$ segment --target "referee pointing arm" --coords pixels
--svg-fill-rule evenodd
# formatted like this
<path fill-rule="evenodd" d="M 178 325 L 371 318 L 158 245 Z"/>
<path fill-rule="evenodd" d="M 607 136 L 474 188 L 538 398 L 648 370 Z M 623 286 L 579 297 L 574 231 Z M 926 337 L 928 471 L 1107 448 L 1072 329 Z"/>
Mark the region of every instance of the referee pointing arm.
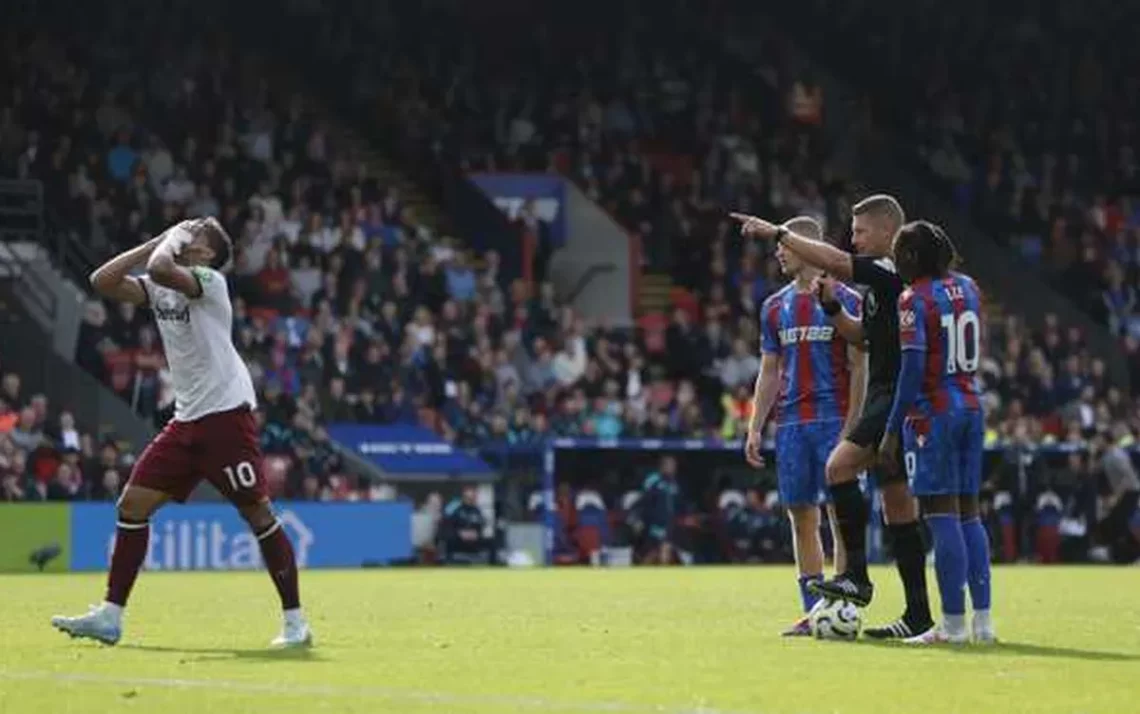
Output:
<path fill-rule="evenodd" d="M 849 340 L 866 343 L 869 355 L 868 381 L 862 417 L 831 453 L 826 470 L 829 491 L 847 554 L 847 571 L 816 586 L 822 596 L 868 605 L 874 590 L 867 572 L 865 540 L 869 512 L 858 483 L 858 474 L 872 467 L 892 406 L 900 359 L 897 301 L 905 286 L 889 257 L 894 237 L 905 222 L 905 214 L 895 197 L 878 193 L 852 206 L 852 230 L 855 255 L 796 233 L 758 217 L 735 213 L 730 216 L 741 223 L 744 236 L 777 241 L 786 249 L 834 278 L 866 286 L 862 319 L 829 305 L 836 328 Z M 899 619 L 883 627 L 867 629 L 864 633 L 873 638 L 909 638 L 933 627 L 925 580 L 925 548 L 916 505 L 901 469 L 878 477 L 898 570 L 906 595 L 906 609 Z M 833 299 L 825 288 L 819 297 L 827 304 Z"/>

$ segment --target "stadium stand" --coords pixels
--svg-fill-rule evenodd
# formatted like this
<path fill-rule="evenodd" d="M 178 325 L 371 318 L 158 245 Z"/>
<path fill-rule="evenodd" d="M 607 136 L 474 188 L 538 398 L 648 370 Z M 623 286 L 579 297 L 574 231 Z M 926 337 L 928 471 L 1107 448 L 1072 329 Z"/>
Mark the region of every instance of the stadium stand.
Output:
<path fill-rule="evenodd" d="M 1127 72 L 1137 56 L 1126 30 L 1137 22 L 1135 6 L 1104 2 L 1079 7 L 1068 3 L 969 3 L 952 13 L 935 3 L 845 3 L 838 13 L 832 3 L 808 2 L 799 9 L 812 17 L 817 39 L 845 58 L 846 67 L 858 70 L 878 113 L 908 135 L 907 149 L 962 211 L 971 215 L 997 241 L 1043 272 L 1080 306 L 1126 340 L 1126 348 L 1134 354 L 1140 331 L 1140 305 L 1137 301 L 1137 182 L 1135 112 L 1139 87 Z M 1121 87 L 1110 85 L 1108 77 L 1128 78 Z"/>
<path fill-rule="evenodd" d="M 126 479 L 132 458 L 114 438 L 103 438 L 82 429 L 66 405 L 54 405 L 44 394 L 28 394 L 19 373 L 5 370 L 0 380 L 0 501 L 31 501 L 114 500 Z"/>
<path fill-rule="evenodd" d="M 336 453 L 324 425 L 339 422 L 428 426 L 466 449 L 528 450 L 555 436 L 741 439 L 747 419 L 760 303 L 783 282 L 770 250 L 738 239 L 725 215 L 725 207 L 771 216 L 814 215 L 833 233 L 843 233 L 857 184 L 839 170 L 822 125 L 827 98 L 787 41 L 771 28 L 757 32 L 751 64 L 722 47 L 720 30 L 734 22 L 733 4 L 670 3 L 668 12 L 632 3 L 607 3 L 608 23 L 591 22 L 592 5 L 549 8 L 506 2 L 500 10 L 535 31 L 504 34 L 501 15 L 428 4 L 355 2 L 321 14 L 321 3 L 297 3 L 276 47 L 252 48 L 240 33 L 257 8 L 233 9 L 235 36 L 207 30 L 223 10 L 213 5 L 162 7 L 125 1 L 108 13 L 80 8 L 41 31 L 32 14 L 9 28 L 2 76 L 14 90 L 0 108 L 0 164 L 6 175 L 42 181 L 53 224 L 92 263 L 188 215 L 217 215 L 239 242 L 234 278 L 235 338 L 262 393 L 263 443 L 279 495 L 305 499 L 376 499 L 386 492 L 356 480 Z M 1028 259 L 1056 267 L 1055 254 L 1073 253 L 1063 280 L 1089 308 L 1099 279 L 1088 263 L 1115 245 L 1117 268 L 1106 265 L 1105 318 L 1121 338 L 1133 369 L 1132 393 L 1110 382 L 1104 361 L 1088 351 L 1081 328 L 1048 315 L 1033 324 L 994 305 L 985 341 L 989 444 L 998 451 L 990 472 L 994 516 L 1008 558 L 1024 556 L 1042 494 L 1055 493 L 1066 517 L 1096 509 L 1094 458 L 1082 453 L 1087 433 L 1107 430 L 1125 446 L 1140 432 L 1140 339 L 1135 323 L 1136 246 L 1129 199 L 1094 192 L 1090 167 L 1081 186 L 1065 184 L 1095 141 L 1058 164 L 1055 188 L 1038 172 L 1032 189 L 1012 168 L 1047 164 L 1053 134 L 1014 138 L 1006 125 L 965 121 L 967 78 L 948 77 L 953 93 L 915 97 L 931 109 L 914 130 L 921 154 L 965 209 Z M 665 291 L 643 290 L 636 326 L 586 322 L 544 279 L 544 259 L 529 283 L 502 267 L 516 258 L 473 249 L 446 216 L 446 201 L 423 201 L 403 176 L 423 176 L 427 163 L 436 171 L 550 171 L 568 177 L 639 239 L 643 282 Z M 147 416 L 161 420 L 171 407 L 161 351 L 142 312 L 92 301 L 85 313 L 75 360 Z M 735 558 L 785 558 L 787 534 L 775 505 L 742 484 L 702 484 L 686 491 L 683 537 Z M 619 538 L 632 519 L 608 490 L 609 520 L 579 532 L 579 493 L 559 496 L 560 548 L 572 560 L 588 560 L 602 531 Z M 370 137 L 354 118 L 377 115 L 396 132 L 398 170 L 370 158 Z M 1025 483 L 1022 453 L 1050 443 L 1074 449 L 1073 459 Z M 833 18 L 837 35 L 877 42 L 860 22 L 876 16 L 866 9 Z M 904 85 L 919 94 L 945 60 L 916 61 Z M 202 30 L 177 46 L 147 40 L 169 23 Z M 541 221 L 524 214 L 517 223 L 549 242 Z M 1016 221 L 1003 212 L 1020 180 Z M 307 42 L 303 68 L 289 49 Z M 303 84 L 309 71 L 326 79 L 320 87 Z"/>
<path fill-rule="evenodd" d="M 770 256 L 749 254 L 724 260 L 724 254 L 740 247 L 719 221 L 725 203 L 779 215 L 811 211 L 842 226 L 842 208 L 852 192 L 821 159 L 816 125 L 823 98 L 807 72 L 796 75 L 774 32 L 758 34 L 760 71 L 732 76 L 726 69 L 740 66 L 715 41 L 717 28 L 729 23 L 716 9 L 703 13 L 681 2 L 672 8 L 685 14 L 691 55 L 670 60 L 652 42 L 668 43 L 676 22 L 655 27 L 655 18 L 617 12 L 624 22 L 593 23 L 587 10 L 565 18 L 553 10 L 532 15 L 514 6 L 510 13 L 540 29 L 533 34 L 500 36 L 498 19 L 433 13 L 430 24 L 410 10 L 403 14 L 341 13 L 328 20 L 332 26 L 318 36 L 335 40 L 323 49 L 353 80 L 356 93 L 403 118 L 408 135 L 434 145 L 435 154 L 447 162 L 458 157 L 472 167 L 562 171 L 573 178 L 632 230 L 643 234 L 647 269 L 672 265 L 682 287 L 698 288 L 692 299 L 678 295 L 677 305 L 694 307 L 690 317 L 678 317 L 669 328 L 666 353 L 691 363 L 664 367 L 663 377 L 700 374 L 716 359 L 725 358 L 718 335 L 697 335 L 687 344 L 686 333 L 708 332 L 708 312 L 747 316 L 777 280 Z M 1135 430 L 1138 416 L 1129 393 L 1106 378 L 1106 365 L 1086 348 L 1083 327 L 1046 315 L 1033 327 L 1020 316 L 1002 314 L 995 305 L 986 342 L 986 379 L 991 416 L 988 442 L 993 446 L 1014 441 L 1014 434 L 1028 433 L 1035 443 L 1081 445 L 1085 431 L 1105 428 L 1125 436 Z M 573 77 L 540 85 L 527 77 L 497 75 L 497 66 L 520 66 L 522 59 L 544 77 L 574 66 Z M 710 170 L 679 180 L 653 160 L 670 151 Z M 380 68 L 399 67 L 397 82 L 371 92 L 366 78 Z M 403 37 L 380 43 L 347 42 L 353 31 L 378 36 L 398 25 Z M 740 285 L 753 275 L 756 300 L 740 294 Z M 1123 343 L 1135 373 L 1137 342 L 1130 338 Z M 726 396 L 727 434 L 732 434 L 734 396 Z M 717 289 L 723 263 L 731 267 L 726 289 Z M 410 35 L 406 28 L 431 26 L 431 37 Z M 703 271 L 689 277 L 684 266 L 711 266 L 711 276 Z M 596 68 L 625 66 L 615 79 Z M 768 110 L 750 115 L 746 97 Z M 496 82 L 462 82 L 463 77 L 496 77 Z M 562 61 L 576 51 L 585 58 L 577 64 Z M 739 334 L 747 340 L 752 334 L 745 325 Z M 677 387 L 667 380 L 660 394 Z"/>

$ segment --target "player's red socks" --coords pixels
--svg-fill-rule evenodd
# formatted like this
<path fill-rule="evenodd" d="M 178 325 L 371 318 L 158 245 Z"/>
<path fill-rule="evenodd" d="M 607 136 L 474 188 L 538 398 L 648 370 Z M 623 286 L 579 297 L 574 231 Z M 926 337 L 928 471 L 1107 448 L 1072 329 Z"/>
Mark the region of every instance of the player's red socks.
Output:
<path fill-rule="evenodd" d="M 294 610 L 300 607 L 299 596 L 298 575 L 294 551 L 290 541 L 278 520 L 271 526 L 257 536 L 265 565 L 278 591 L 284 610 Z"/>
<path fill-rule="evenodd" d="M 145 560 L 148 551 L 150 526 L 148 521 L 133 521 L 121 518 L 117 523 L 116 536 L 108 578 L 106 601 L 121 606 L 125 606 L 138 574 Z"/>

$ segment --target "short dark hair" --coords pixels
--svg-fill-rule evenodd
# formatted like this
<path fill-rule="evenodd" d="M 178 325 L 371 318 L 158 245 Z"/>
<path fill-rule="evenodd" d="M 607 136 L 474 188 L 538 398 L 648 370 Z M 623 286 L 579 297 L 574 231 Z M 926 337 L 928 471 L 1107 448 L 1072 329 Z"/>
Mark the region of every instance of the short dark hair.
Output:
<path fill-rule="evenodd" d="M 931 223 L 935 236 L 938 247 L 938 263 L 943 273 L 958 267 L 961 261 L 960 255 L 955 245 L 943 228 L 937 224 Z"/>
<path fill-rule="evenodd" d="M 853 216 L 864 215 L 874 215 L 887 218 L 895 224 L 896 229 L 905 223 L 906 217 L 899 201 L 889 194 L 875 194 L 865 198 L 853 205 L 851 210 Z"/>
<path fill-rule="evenodd" d="M 207 220 L 204 229 L 214 253 L 210 267 L 219 271 L 225 268 L 230 262 L 233 256 L 233 242 L 224 227 L 217 220 Z"/>
<path fill-rule="evenodd" d="M 928 221 L 920 220 L 905 224 L 900 230 L 896 239 L 896 247 L 913 254 L 916 273 L 915 277 L 938 277 L 943 275 L 957 263 L 957 251 L 945 231 L 938 225 Z"/>

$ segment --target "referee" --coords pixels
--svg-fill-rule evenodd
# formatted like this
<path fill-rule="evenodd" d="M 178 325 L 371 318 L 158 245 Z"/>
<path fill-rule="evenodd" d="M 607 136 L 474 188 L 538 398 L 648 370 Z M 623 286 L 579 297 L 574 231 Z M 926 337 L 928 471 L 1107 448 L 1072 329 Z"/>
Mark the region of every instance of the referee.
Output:
<path fill-rule="evenodd" d="M 757 217 L 735 213 L 730 216 L 742 223 L 742 235 L 778 241 L 784 248 L 832 277 L 821 281 L 819 298 L 839 331 L 849 342 L 867 344 L 869 356 L 868 382 L 862 415 L 831 453 L 826 468 L 829 491 L 847 554 L 847 571 L 817 585 L 817 592 L 826 597 L 849 600 L 864 607 L 872 601 L 874 588 L 868 576 L 865 545 L 868 510 L 858 482 L 858 475 L 873 466 L 893 402 L 900 361 L 897 299 L 905 287 L 890 258 L 893 239 L 906 220 L 899 202 L 892 196 L 877 193 L 852 206 L 852 241 L 857 254 L 853 255 L 822 241 L 814 240 Z M 864 631 L 867 636 L 879 639 L 903 639 L 919 635 L 933 627 L 926 587 L 925 560 L 926 549 L 918 519 L 918 509 L 902 469 L 893 474 L 879 473 L 879 484 L 897 566 L 906 596 L 906 610 L 894 623 Z M 833 278 L 866 286 L 862 319 L 851 316 L 835 301 Z"/>

